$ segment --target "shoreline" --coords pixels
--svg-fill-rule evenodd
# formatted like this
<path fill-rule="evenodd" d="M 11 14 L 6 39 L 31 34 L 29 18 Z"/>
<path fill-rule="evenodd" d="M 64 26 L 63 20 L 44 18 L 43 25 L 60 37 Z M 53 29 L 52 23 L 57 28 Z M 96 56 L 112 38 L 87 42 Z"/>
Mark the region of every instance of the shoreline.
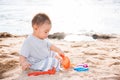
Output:
<path fill-rule="evenodd" d="M 66 56 L 68 56 L 70 59 L 72 64 L 73 64 L 70 69 L 66 71 L 58 72 L 54 75 L 42 75 L 34 77 L 29 77 L 22 73 L 21 66 L 20 68 L 19 61 L 19 54 L 20 48 L 22 44 L 26 37 L 27 36 L 8 37 L 0 38 L 0 79 L 3 80 L 40 80 L 48 80 L 48 76 L 50 79 L 51 80 L 68 80 L 66 79 L 72 80 L 76 79 L 81 80 L 79 79 L 90 80 L 119 80 L 120 78 L 120 53 L 120 35 L 115 35 L 116 38 L 102 39 L 103 38 L 92 40 L 94 41 L 70 41 L 54 39 L 50 39 L 50 41 L 63 50 Z M 85 63 L 88 64 L 89 68 L 89 71 L 85 72 L 77 72 L 73 70 L 73 65 L 76 65 L 81 63 Z"/>
<path fill-rule="evenodd" d="M 48 39 L 56 39 L 60 40 L 73 41 L 91 41 L 95 39 L 106 39 L 115 38 L 119 36 L 120 36 L 120 34 L 112 34 L 114 33 L 109 34 L 97 33 L 87 33 L 77 34 L 69 33 L 59 32 L 55 32 L 57 33 L 50 34 L 48 35 Z M 27 37 L 29 35 L 31 34 L 27 34 L 21 35 L 13 34 L 6 32 L 0 32 L 0 38 L 14 37 Z"/>

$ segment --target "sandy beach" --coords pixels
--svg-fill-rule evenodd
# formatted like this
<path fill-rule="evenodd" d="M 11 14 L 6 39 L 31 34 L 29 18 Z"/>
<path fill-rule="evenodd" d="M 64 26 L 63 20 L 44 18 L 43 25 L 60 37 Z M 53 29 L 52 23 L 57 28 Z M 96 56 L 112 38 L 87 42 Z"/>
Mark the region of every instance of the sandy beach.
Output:
<path fill-rule="evenodd" d="M 5 37 L 1 37 L 0 40 L 0 80 L 120 80 L 120 35 L 116 35 L 116 38 L 104 39 L 98 39 L 91 41 L 69 41 L 53 39 L 49 39 L 51 40 L 49 41 L 53 43 L 64 51 L 65 55 L 69 57 L 71 62 L 71 68 L 67 70 L 58 72 L 54 75 L 48 75 L 30 76 L 32 77 L 27 76 L 27 71 L 25 72 L 22 71 L 19 62 L 19 54 L 20 48 L 22 44 L 26 37 L 24 36 Z M 77 72 L 72 68 L 78 64 L 82 64 L 83 63 L 89 64 L 88 65 L 89 70 L 85 72 Z"/>

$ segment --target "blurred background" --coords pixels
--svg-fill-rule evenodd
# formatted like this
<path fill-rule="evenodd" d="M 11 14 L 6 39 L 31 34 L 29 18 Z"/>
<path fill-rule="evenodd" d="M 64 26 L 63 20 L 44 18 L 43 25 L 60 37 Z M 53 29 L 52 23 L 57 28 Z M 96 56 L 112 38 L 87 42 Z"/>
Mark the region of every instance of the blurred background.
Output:
<path fill-rule="evenodd" d="M 52 22 L 52 29 L 50 33 L 61 32 L 78 34 L 85 33 L 93 32 L 104 33 L 114 33 L 119 34 L 120 32 L 120 0 L 0 0 L 0 32 L 9 32 L 9 33 L 22 35 L 23 34 L 29 34 L 32 32 L 31 21 L 34 15 L 40 12 L 45 13 L 49 16 Z"/>

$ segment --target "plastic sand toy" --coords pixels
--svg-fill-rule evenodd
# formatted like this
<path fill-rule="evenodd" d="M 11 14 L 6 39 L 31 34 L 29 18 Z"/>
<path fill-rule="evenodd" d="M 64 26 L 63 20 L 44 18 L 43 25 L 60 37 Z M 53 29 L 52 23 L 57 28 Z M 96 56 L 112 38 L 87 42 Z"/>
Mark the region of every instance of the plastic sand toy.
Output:
<path fill-rule="evenodd" d="M 61 54 L 61 56 L 63 60 L 62 65 L 64 69 L 66 69 L 70 68 L 70 59 L 66 56 L 62 56 Z"/>
<path fill-rule="evenodd" d="M 54 67 L 53 69 L 46 71 L 37 71 L 29 73 L 28 72 L 28 76 L 35 76 L 47 74 L 52 75 L 50 74 L 55 74 L 56 73 L 56 69 Z"/>
<path fill-rule="evenodd" d="M 74 68 L 75 71 L 80 72 L 88 71 L 89 69 L 87 64 L 80 64 L 75 67 Z"/>

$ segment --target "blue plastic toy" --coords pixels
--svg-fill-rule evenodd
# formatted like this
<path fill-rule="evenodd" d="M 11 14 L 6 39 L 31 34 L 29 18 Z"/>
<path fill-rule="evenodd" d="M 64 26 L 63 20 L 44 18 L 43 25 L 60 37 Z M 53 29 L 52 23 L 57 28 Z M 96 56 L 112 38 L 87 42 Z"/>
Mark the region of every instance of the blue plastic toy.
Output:
<path fill-rule="evenodd" d="M 74 67 L 74 70 L 79 72 L 88 71 L 89 69 L 87 64 L 79 64 L 81 65 L 76 65 L 78 66 Z"/>

